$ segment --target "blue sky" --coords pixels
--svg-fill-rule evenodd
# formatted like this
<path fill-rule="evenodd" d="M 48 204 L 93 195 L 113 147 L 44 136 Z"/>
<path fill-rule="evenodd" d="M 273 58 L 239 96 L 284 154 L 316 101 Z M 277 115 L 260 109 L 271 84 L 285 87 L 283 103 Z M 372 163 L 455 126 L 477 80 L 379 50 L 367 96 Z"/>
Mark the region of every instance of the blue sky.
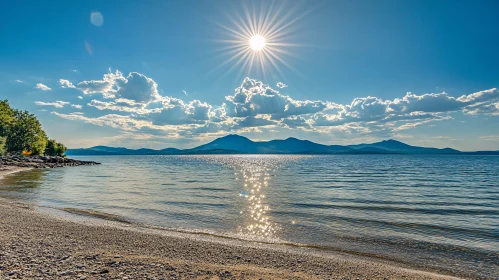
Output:
<path fill-rule="evenodd" d="M 162 148 L 167 147 L 191 147 L 229 133 L 237 133 L 258 140 L 293 137 L 333 144 L 368 142 L 392 138 L 416 145 L 457 148 L 463 150 L 499 150 L 499 70 L 499 22 L 497 1 L 331 1 L 304 1 L 53 1 L 12 1 L 4 4 L 0 15 L 2 46 L 0 50 L 0 98 L 7 98 L 13 106 L 36 113 L 48 134 L 71 147 L 87 147 L 100 144 L 114 146 Z M 261 33 L 268 44 L 260 51 L 252 50 L 248 44 L 252 33 Z"/>

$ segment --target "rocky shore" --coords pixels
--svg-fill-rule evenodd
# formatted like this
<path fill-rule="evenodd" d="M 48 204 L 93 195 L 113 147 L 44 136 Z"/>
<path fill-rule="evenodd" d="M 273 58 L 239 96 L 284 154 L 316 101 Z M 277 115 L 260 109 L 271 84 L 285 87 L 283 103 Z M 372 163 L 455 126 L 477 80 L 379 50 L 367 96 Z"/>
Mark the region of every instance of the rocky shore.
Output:
<path fill-rule="evenodd" d="M 55 156 L 27 156 L 14 155 L 10 156 L 4 156 L 0 157 L 0 168 L 3 166 L 11 166 L 27 168 L 53 168 L 69 166 L 94 165 L 101 164 L 96 162 L 90 161 L 83 161 L 71 159 L 63 157 Z"/>

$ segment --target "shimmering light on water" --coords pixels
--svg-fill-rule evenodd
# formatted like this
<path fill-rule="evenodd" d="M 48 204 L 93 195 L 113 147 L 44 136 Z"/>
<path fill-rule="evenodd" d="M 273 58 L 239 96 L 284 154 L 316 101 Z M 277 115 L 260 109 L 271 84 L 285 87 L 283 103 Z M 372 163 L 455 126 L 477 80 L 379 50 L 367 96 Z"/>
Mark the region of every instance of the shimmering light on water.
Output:
<path fill-rule="evenodd" d="M 392 155 L 298 156 L 285 155 L 216 155 L 212 156 L 117 156 L 84 158 L 102 162 L 103 166 L 94 166 L 35 171 L 10 176 L 0 181 L 0 196 L 26 200 L 47 206 L 89 209 L 121 216 L 133 222 L 260 241 L 308 244 L 326 249 L 360 252 L 413 263 L 489 277 L 499 270 L 499 157 L 487 156 L 414 156 Z"/>
<path fill-rule="evenodd" d="M 245 207 L 239 212 L 243 217 L 243 224 L 238 226 L 237 235 L 250 240 L 259 240 L 270 241 L 274 238 L 277 238 L 281 228 L 277 222 L 273 221 L 271 216 L 269 216 L 270 207 L 266 201 L 266 197 L 267 189 L 271 180 L 271 173 L 275 173 L 281 165 L 303 158 L 299 156 L 251 155 L 253 156 L 243 155 L 245 156 L 217 157 L 213 158 L 216 162 L 234 170 L 235 182 L 241 182 L 245 190 L 238 195 L 245 200 Z"/>

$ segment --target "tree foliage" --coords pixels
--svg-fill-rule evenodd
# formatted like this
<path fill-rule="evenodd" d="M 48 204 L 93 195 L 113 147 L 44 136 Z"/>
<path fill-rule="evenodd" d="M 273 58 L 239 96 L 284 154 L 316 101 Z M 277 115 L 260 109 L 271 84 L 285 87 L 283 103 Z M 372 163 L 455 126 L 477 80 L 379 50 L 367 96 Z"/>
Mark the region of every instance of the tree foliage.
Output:
<path fill-rule="evenodd" d="M 9 152 L 20 152 L 25 151 L 30 152 L 34 155 L 43 155 L 47 144 L 47 138 L 45 133 L 42 128 L 40 123 L 34 114 L 31 114 L 27 111 L 14 110 L 15 124 L 10 127 L 7 137 L 6 146 L 6 150 Z"/>
<path fill-rule="evenodd" d="M 13 124 L 15 120 L 14 113 L 14 111 L 10 106 L 7 100 L 1 100 L 0 103 L 0 137 L 5 137 L 7 134 L 9 129 Z"/>
<path fill-rule="evenodd" d="M 11 153 L 22 153 L 36 155 L 41 155 L 45 154 L 53 156 L 63 156 L 66 150 L 64 145 L 53 140 L 48 140 L 46 134 L 43 130 L 41 124 L 33 113 L 32 115 L 27 111 L 22 111 L 11 108 L 7 100 L 2 100 L 0 103 L 0 154 L 3 154 L 5 151 Z"/>
<path fill-rule="evenodd" d="M 45 155 L 52 156 L 63 156 L 65 152 L 68 149 L 61 143 L 59 143 L 52 139 L 49 139 L 45 150 Z"/>

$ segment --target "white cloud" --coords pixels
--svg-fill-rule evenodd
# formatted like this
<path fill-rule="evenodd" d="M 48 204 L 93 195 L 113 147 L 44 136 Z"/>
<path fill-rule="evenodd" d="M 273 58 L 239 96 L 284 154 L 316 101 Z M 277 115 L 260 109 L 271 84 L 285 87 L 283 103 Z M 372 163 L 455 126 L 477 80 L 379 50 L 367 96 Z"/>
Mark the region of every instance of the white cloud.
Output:
<path fill-rule="evenodd" d="M 62 89 L 63 88 L 76 88 L 69 80 L 61 79 L 60 78 L 59 83 Z"/>
<path fill-rule="evenodd" d="M 281 88 L 286 88 L 289 87 L 285 84 L 281 82 L 278 82 L 276 86 L 278 86 L 276 87 L 283 89 Z"/>
<path fill-rule="evenodd" d="M 188 95 L 188 94 L 184 89 L 183 91 L 184 95 Z"/>
<path fill-rule="evenodd" d="M 142 74 L 134 72 L 131 72 L 126 78 L 120 71 L 115 71 L 115 73 L 109 73 L 105 74 L 102 80 L 95 80 L 83 81 L 77 84 L 76 88 L 80 90 L 85 94 L 101 94 L 105 98 L 121 98 L 131 100 L 137 102 L 146 104 L 159 99 L 160 95 L 159 95 L 156 82 Z"/>
<path fill-rule="evenodd" d="M 121 72 L 117 71 L 114 73 L 108 73 L 104 75 L 102 80 L 95 80 L 83 81 L 77 84 L 76 88 L 80 90 L 85 94 L 102 94 L 104 98 L 114 98 L 117 90 L 117 80 L 121 81 L 125 80 Z"/>
<path fill-rule="evenodd" d="M 499 135 L 489 135 L 487 136 L 483 136 L 479 137 L 479 139 L 487 141 L 499 141 Z"/>
<path fill-rule="evenodd" d="M 142 74 L 134 72 L 131 72 L 126 78 L 123 82 L 118 83 L 118 90 L 115 95 L 122 98 L 131 100 L 142 103 L 149 103 L 159 98 L 159 96 L 156 82 Z"/>
<path fill-rule="evenodd" d="M 158 113 L 149 114 L 153 124 L 160 125 L 168 125 L 191 124 L 203 124 L 211 118 L 209 112 L 211 108 L 209 104 L 198 101 L 200 100 L 195 100 L 185 104 L 181 100 L 170 98 L 163 102 L 164 108 Z"/>
<path fill-rule="evenodd" d="M 83 97 L 82 96 L 78 96 L 78 99 L 83 99 Z"/>
<path fill-rule="evenodd" d="M 84 107 L 81 105 L 75 104 L 71 104 L 71 107 L 78 109 L 82 109 Z"/>
<path fill-rule="evenodd" d="M 256 118 L 252 116 L 250 116 L 238 121 L 237 122 L 236 128 L 253 127 L 257 127 L 273 125 L 276 123 L 274 122 L 264 118 Z"/>
<path fill-rule="evenodd" d="M 94 97 L 87 105 L 101 111 L 101 116 L 73 115 L 56 114 L 67 119 L 80 120 L 98 125 L 106 125 L 128 131 L 141 132 L 160 131 L 184 135 L 219 134 L 229 132 L 237 132 L 265 130 L 305 132 L 309 134 L 328 135 L 332 133 L 341 133 L 345 135 L 376 135 L 382 137 L 402 134 L 398 132 L 433 123 L 432 122 L 452 119 L 450 112 L 466 114 L 499 114 L 499 92 L 495 88 L 457 97 L 453 97 L 446 93 L 431 93 L 419 95 L 408 93 L 399 98 L 386 100 L 372 96 L 354 98 L 349 104 L 340 104 L 325 100 L 298 100 L 283 94 L 260 81 L 246 77 L 232 95 L 227 95 L 223 103 L 211 104 L 197 100 L 187 102 L 181 99 L 162 95 L 158 92 L 158 85 L 154 80 L 140 73 L 132 72 L 125 76 L 119 71 L 106 73 L 101 80 L 88 80 L 79 82 L 75 87 L 83 93 Z"/>
<path fill-rule="evenodd" d="M 59 101 L 51 102 L 47 102 L 35 101 L 35 104 L 41 106 L 52 106 L 56 108 L 62 108 L 66 105 L 70 104 L 69 102 Z"/>
<path fill-rule="evenodd" d="M 160 112 L 161 110 L 160 108 L 152 109 L 147 109 L 142 106 L 139 106 L 128 104 L 124 102 L 108 102 L 96 100 L 90 100 L 92 101 L 86 105 L 93 107 L 94 107 L 100 110 L 104 110 L 117 111 L 132 113 L 143 114 L 149 114 L 155 112 Z"/>
<path fill-rule="evenodd" d="M 35 88 L 39 89 L 43 91 L 47 91 L 52 90 L 51 88 L 41 83 L 37 83 L 39 84 L 36 84 Z"/>
<path fill-rule="evenodd" d="M 22 80 L 16 79 L 15 82 L 20 83 L 24 83 Z"/>
<path fill-rule="evenodd" d="M 256 116 L 260 114 L 271 114 L 273 119 L 285 118 L 289 116 L 308 114 L 323 111 L 326 107 L 326 103 L 321 101 L 312 101 L 306 100 L 302 101 L 294 100 L 288 96 L 281 94 L 262 82 L 246 78 L 241 85 L 235 91 L 234 96 L 226 96 L 227 101 L 225 110 L 228 117 L 239 117 Z"/>

